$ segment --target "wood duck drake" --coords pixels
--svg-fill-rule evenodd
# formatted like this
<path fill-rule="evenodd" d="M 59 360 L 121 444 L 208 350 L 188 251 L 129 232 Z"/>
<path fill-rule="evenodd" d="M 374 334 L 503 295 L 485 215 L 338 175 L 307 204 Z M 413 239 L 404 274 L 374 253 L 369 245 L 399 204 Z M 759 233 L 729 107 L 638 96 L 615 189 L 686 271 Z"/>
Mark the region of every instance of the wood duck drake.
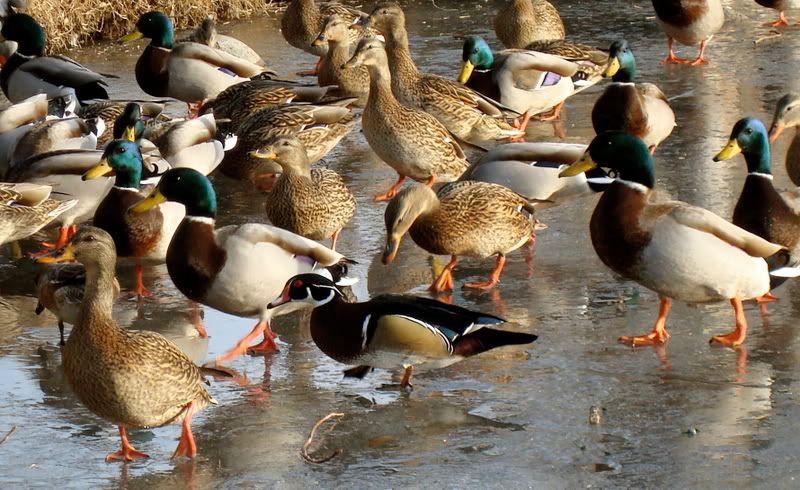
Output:
<path fill-rule="evenodd" d="M 216 401 L 205 388 L 205 380 L 200 370 L 175 344 L 157 332 L 122 329 L 111 317 L 114 298 L 114 276 L 116 257 L 113 238 L 101 229 L 87 226 L 80 229 L 58 256 L 38 259 L 43 262 L 76 260 L 85 266 L 85 292 L 75 323 L 63 351 L 63 364 L 65 376 L 74 394 L 93 413 L 118 426 L 122 445 L 121 450 L 107 455 L 106 461 L 132 461 L 149 456 L 136 450 L 130 443 L 127 436 L 127 429 L 152 428 L 174 423 L 182 423 L 181 439 L 172 457 L 183 456 L 193 458 L 197 451 L 190 424 L 193 414 Z"/>
<path fill-rule="evenodd" d="M 708 63 L 704 56 L 706 46 L 711 37 L 720 30 L 724 22 L 724 13 L 721 0 L 652 0 L 653 5 L 656 15 L 656 22 L 667 36 L 668 46 L 668 56 L 662 60 L 662 64 L 682 64 L 699 65 Z M 680 58 L 675 55 L 673 49 L 674 39 L 684 45 L 691 46 L 699 43 L 700 47 L 697 58 L 693 60 Z"/>
<path fill-rule="evenodd" d="M 189 167 L 168 170 L 150 195 L 131 208 L 133 212 L 145 212 L 168 200 L 183 204 L 186 208 L 186 216 L 180 224 L 168 247 L 166 261 L 170 277 L 177 288 L 191 300 L 230 314 L 245 317 L 259 317 L 259 321 L 249 334 L 226 353 L 217 358 L 218 363 L 251 352 L 273 352 L 278 349 L 268 322 L 274 315 L 293 312 L 292 305 L 276 310 L 266 309 L 266 302 L 279 294 L 287 279 L 300 273 L 315 272 L 328 275 L 338 282 L 346 273 L 348 264 L 353 263 L 342 255 L 315 242 L 274 226 L 257 223 L 250 223 L 214 228 L 217 209 L 216 192 L 207 177 Z M 263 333 L 264 341 L 254 347 L 249 344 Z"/>
<path fill-rule="evenodd" d="M 412 371 L 416 368 L 421 370 L 443 368 L 471 356 L 502 346 L 528 344 L 536 341 L 537 335 L 488 328 L 506 322 L 502 318 L 473 311 L 427 298 L 404 295 L 379 295 L 366 302 L 353 303 L 345 301 L 342 293 L 332 281 L 317 274 L 302 274 L 289 279 L 280 296 L 269 304 L 269 308 L 293 302 L 309 303 L 314 307 L 310 321 L 312 338 L 321 351 L 339 363 L 360 365 L 345 371 L 345 376 L 363 377 L 374 368 L 395 370 L 400 368 L 404 370 L 401 386 L 410 387 Z"/>
<path fill-rule="evenodd" d="M 617 172 L 618 177 L 608 188 L 597 203 L 590 224 L 592 243 L 600 259 L 615 272 L 656 292 L 661 298 L 659 315 L 650 334 L 620 337 L 620 341 L 632 345 L 662 344 L 669 336 L 665 327 L 672 299 L 693 303 L 729 301 L 735 310 L 736 329 L 728 334 L 711 337 L 711 341 L 727 346 L 738 346 L 746 339 L 747 325 L 741 301 L 756 298 L 770 291 L 770 274 L 795 275 L 799 270 L 785 267 L 791 258 L 787 250 L 779 244 L 771 243 L 735 225 L 704 209 L 678 201 L 654 202 L 650 200 L 655 182 L 652 157 L 643 141 L 625 132 L 613 131 L 598 135 L 592 142 L 583 158 L 562 172 L 563 176 L 572 176 L 599 166 Z"/>
<path fill-rule="evenodd" d="M 612 81 L 596 101 L 592 111 L 592 124 L 596 133 L 600 134 L 606 131 L 621 130 L 631 133 L 644 141 L 653 153 L 658 145 L 670 135 L 675 125 L 675 116 L 665 95 L 656 85 L 649 83 L 634 83 L 636 72 L 636 64 L 633 52 L 625 40 L 613 42 L 610 48 L 610 62 L 603 75 L 612 77 Z"/>

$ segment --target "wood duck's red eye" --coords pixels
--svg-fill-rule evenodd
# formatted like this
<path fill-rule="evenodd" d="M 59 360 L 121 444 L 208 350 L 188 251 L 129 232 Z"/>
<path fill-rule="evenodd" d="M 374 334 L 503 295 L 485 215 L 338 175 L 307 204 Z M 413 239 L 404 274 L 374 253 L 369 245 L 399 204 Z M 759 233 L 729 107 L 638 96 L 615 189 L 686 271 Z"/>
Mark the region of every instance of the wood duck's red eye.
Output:
<path fill-rule="evenodd" d="M 295 279 L 297 280 L 293 281 L 292 286 L 294 288 L 298 288 L 303 287 L 303 281 L 299 279 Z"/>

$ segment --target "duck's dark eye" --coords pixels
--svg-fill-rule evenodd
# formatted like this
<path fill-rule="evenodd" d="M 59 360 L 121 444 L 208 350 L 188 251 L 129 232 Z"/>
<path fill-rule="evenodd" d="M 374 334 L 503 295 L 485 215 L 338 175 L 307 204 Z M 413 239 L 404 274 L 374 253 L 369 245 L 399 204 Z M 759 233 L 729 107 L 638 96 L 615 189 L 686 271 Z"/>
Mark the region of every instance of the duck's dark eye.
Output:
<path fill-rule="evenodd" d="M 121 154 L 126 152 L 126 148 L 124 147 L 118 147 L 116 151 L 117 153 Z"/>
<path fill-rule="evenodd" d="M 747 128 L 745 131 L 745 134 L 749 134 L 748 135 L 752 134 L 753 130 L 751 128 Z"/>
<path fill-rule="evenodd" d="M 299 279 L 293 281 L 292 286 L 294 288 L 299 288 L 303 287 L 303 281 Z"/>
<path fill-rule="evenodd" d="M 786 111 L 788 112 L 792 110 L 793 108 L 793 106 L 788 106 L 790 107 L 787 107 Z"/>
<path fill-rule="evenodd" d="M 92 242 L 96 240 L 95 236 L 93 235 L 89 235 L 84 238 L 85 243 L 86 242 Z"/>

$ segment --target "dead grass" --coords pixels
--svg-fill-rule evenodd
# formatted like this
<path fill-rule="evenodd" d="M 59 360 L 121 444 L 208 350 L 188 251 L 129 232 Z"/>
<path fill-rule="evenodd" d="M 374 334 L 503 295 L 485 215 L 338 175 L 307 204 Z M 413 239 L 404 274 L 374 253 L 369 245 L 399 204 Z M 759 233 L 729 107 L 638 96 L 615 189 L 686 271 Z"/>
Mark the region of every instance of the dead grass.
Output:
<path fill-rule="evenodd" d="M 226 20 L 243 18 L 275 11 L 282 2 L 278 0 L 144 0 L 137 2 L 127 2 L 120 0 L 33 0 L 28 11 L 46 29 L 49 52 L 57 52 L 94 40 L 118 38 L 131 31 L 140 14 L 152 10 L 162 10 L 174 20 L 176 29 L 183 29 L 195 26 L 208 14 L 215 14 L 218 20 Z"/>

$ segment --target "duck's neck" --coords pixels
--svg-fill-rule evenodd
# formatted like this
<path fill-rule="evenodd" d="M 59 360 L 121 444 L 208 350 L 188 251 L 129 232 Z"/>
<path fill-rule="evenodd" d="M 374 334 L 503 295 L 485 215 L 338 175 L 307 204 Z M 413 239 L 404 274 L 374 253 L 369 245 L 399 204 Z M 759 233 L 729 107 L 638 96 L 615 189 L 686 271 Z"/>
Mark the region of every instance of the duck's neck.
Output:
<path fill-rule="evenodd" d="M 167 49 L 172 49 L 174 42 L 174 30 L 169 28 L 164 28 L 158 37 L 152 37 L 150 45 Z"/>
<path fill-rule="evenodd" d="M 112 312 L 114 297 L 114 274 L 115 268 L 114 264 L 103 266 L 99 264 L 91 264 L 86 266 L 86 277 L 84 298 L 79 311 L 80 321 L 76 322 L 72 335 L 84 333 L 113 324 Z"/>
<path fill-rule="evenodd" d="M 118 188 L 131 189 L 140 189 L 141 173 L 141 168 L 122 171 L 118 171 L 115 180 L 114 186 Z"/>
<path fill-rule="evenodd" d="M 282 175 L 293 177 L 305 178 L 309 179 L 311 178 L 310 165 L 306 158 L 306 161 L 297 163 L 292 165 L 287 165 L 282 168 L 283 172 Z"/>
<path fill-rule="evenodd" d="M 328 46 L 327 61 L 333 69 L 339 69 L 343 64 L 347 62 L 350 57 L 350 43 L 347 41 L 332 40 L 328 39 Z"/>
<path fill-rule="evenodd" d="M 392 76 L 392 85 L 404 89 L 419 80 L 420 74 L 411 56 L 409 47 L 407 30 L 404 26 L 396 25 L 392 25 L 389 34 L 386 38 L 386 49 L 388 57 L 389 66 Z"/>
<path fill-rule="evenodd" d="M 769 146 L 766 137 L 756 143 L 756 148 L 745 152 L 743 152 L 747 166 L 748 173 L 753 174 L 760 174 L 771 175 L 771 156 Z"/>
<path fill-rule="evenodd" d="M 382 65 L 372 65 L 368 67 L 370 78 L 370 86 L 367 105 L 367 108 L 384 112 L 393 107 L 400 105 L 392 92 L 391 83 L 392 79 L 388 66 L 384 64 Z"/>

